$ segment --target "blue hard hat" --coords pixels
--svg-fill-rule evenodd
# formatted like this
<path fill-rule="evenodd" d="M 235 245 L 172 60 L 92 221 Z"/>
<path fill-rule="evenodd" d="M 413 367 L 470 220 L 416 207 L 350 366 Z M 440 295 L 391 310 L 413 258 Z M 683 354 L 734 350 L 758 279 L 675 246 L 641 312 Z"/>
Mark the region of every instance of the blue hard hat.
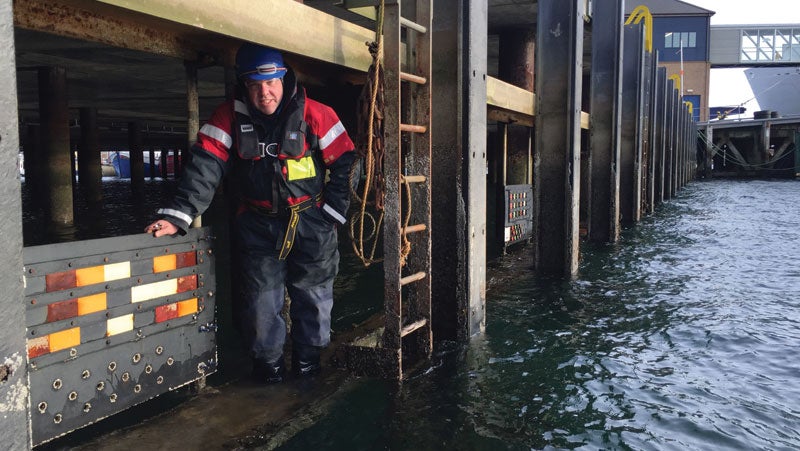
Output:
<path fill-rule="evenodd" d="M 251 43 L 244 43 L 237 52 L 236 57 L 236 70 L 237 78 L 241 78 L 246 77 L 253 80 L 268 80 L 282 77 L 286 74 L 287 70 L 280 52 L 274 49 Z"/>

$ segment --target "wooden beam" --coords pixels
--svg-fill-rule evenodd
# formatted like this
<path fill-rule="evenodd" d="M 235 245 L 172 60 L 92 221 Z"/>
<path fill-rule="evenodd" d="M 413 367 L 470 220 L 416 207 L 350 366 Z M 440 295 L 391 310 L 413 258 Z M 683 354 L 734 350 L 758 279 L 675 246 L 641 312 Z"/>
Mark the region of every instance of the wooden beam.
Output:
<path fill-rule="evenodd" d="M 366 72 L 371 62 L 371 57 L 365 43 L 375 39 L 374 32 L 291 0 L 254 1 L 250 0 L 140 0 L 133 2 L 126 0 L 98 0 L 97 2 L 111 5 L 223 35 L 267 45 L 285 51 Z"/>
<path fill-rule="evenodd" d="M 535 109 L 535 93 L 526 90 L 492 77 L 487 77 L 487 95 L 488 119 L 500 122 L 512 123 L 532 127 L 534 123 Z M 589 129 L 589 113 L 581 112 L 580 117 L 581 129 Z"/>
<path fill-rule="evenodd" d="M 535 113 L 534 109 L 535 101 L 535 96 L 533 92 L 518 87 L 500 80 L 493 77 L 487 76 L 487 105 L 504 109 L 519 113 L 533 117 Z"/>

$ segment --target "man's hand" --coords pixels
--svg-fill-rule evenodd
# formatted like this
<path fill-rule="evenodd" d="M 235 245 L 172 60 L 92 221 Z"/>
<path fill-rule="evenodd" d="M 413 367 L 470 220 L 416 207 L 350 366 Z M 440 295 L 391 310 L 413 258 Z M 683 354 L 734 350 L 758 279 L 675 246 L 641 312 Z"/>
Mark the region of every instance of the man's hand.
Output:
<path fill-rule="evenodd" d="M 166 220 L 161 219 L 152 223 L 145 228 L 145 233 L 151 234 L 155 237 L 159 237 L 167 235 L 173 235 L 178 233 L 178 228 L 170 222 Z"/>

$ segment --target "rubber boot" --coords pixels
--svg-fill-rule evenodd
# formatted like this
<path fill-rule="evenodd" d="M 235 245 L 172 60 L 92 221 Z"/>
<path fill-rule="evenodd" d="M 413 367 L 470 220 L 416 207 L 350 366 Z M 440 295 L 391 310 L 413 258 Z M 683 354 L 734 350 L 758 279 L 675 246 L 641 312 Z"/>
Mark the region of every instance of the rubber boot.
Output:
<path fill-rule="evenodd" d="M 255 380 L 261 383 L 274 384 L 282 382 L 285 375 L 285 365 L 283 355 L 277 361 L 271 362 L 260 359 L 253 359 L 253 376 Z"/>
<path fill-rule="evenodd" d="M 319 347 L 294 343 L 292 353 L 292 370 L 295 376 L 302 378 L 310 377 L 320 373 L 321 369 L 320 356 L 323 347 Z"/>

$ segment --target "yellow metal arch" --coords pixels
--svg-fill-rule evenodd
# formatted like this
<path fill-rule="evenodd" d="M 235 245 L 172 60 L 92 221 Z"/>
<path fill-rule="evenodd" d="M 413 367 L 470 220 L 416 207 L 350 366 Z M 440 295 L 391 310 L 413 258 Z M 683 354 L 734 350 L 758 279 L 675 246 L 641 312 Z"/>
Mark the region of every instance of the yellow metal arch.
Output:
<path fill-rule="evenodd" d="M 652 43 L 653 21 L 652 16 L 648 8 L 644 5 L 640 5 L 635 8 L 626 21 L 625 26 L 634 23 L 639 24 L 644 18 L 645 22 L 645 47 L 648 52 L 652 52 Z"/>
<path fill-rule="evenodd" d="M 690 116 L 694 115 L 693 114 L 693 103 L 689 101 L 684 101 L 684 104 L 688 106 L 688 111 Z"/>
<path fill-rule="evenodd" d="M 674 89 L 680 89 L 681 83 L 680 75 L 678 74 L 674 74 L 670 76 L 667 78 L 674 81 Z"/>

